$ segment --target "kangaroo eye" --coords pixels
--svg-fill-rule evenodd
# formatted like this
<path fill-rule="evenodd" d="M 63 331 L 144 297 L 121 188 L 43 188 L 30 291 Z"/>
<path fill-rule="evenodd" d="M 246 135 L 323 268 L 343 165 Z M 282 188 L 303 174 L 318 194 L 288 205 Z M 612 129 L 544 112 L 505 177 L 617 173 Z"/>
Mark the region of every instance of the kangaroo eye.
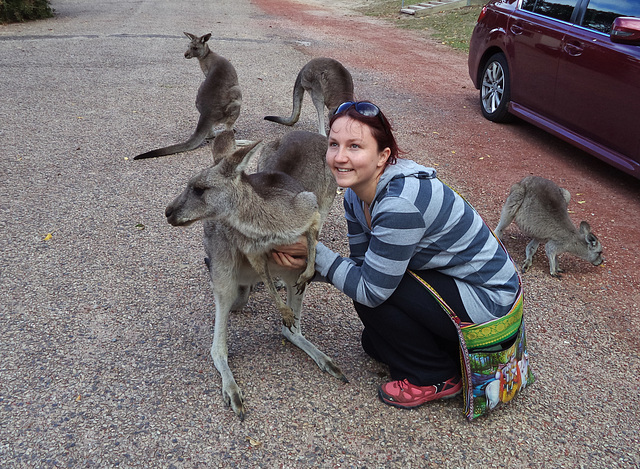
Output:
<path fill-rule="evenodd" d="M 205 190 L 204 188 L 196 186 L 193 187 L 193 192 L 197 197 L 201 197 L 204 194 Z"/>

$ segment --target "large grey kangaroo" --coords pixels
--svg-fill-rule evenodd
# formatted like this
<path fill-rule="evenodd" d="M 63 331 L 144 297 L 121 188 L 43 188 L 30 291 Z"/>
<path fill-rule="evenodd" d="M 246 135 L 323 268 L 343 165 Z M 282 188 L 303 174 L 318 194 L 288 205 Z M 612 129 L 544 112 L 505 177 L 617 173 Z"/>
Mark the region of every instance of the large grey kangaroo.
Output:
<path fill-rule="evenodd" d="M 185 189 L 166 209 L 167 222 L 175 226 L 185 226 L 202 219 L 204 223 L 204 243 L 215 302 L 215 325 L 211 356 L 222 378 L 222 398 L 242 420 L 245 415 L 244 397 L 228 365 L 227 330 L 230 311 L 244 308 L 254 284 L 262 280 L 277 303 L 284 303 L 275 288 L 272 276 L 278 276 L 287 286 L 287 307 L 292 313 L 293 324 L 288 324 L 281 304 L 279 308 L 283 314 L 282 334 L 290 341 L 308 354 L 322 370 L 345 382 L 346 377 L 333 361 L 302 335 L 300 327 L 301 310 L 305 283 L 313 275 L 315 250 L 309 252 L 308 264 L 304 271 L 281 268 L 271 260 L 270 253 L 274 246 L 296 242 L 300 235 L 316 236 L 322 222 L 326 219 L 336 194 L 336 183 L 325 162 L 326 138 L 316 133 L 300 131 L 289 132 L 280 140 L 264 146 L 257 173 L 247 174 L 244 170 L 255 148 L 251 146 L 235 150 L 233 131 L 224 131 L 213 141 L 214 165 L 192 178 Z"/>
<path fill-rule="evenodd" d="M 285 125 L 292 126 L 298 121 L 301 113 L 304 92 L 307 91 L 310 95 L 317 111 L 318 123 L 318 132 L 326 137 L 324 110 L 325 105 L 332 113 L 341 103 L 354 100 L 354 89 L 352 77 L 348 70 L 337 60 L 323 57 L 310 60 L 300 71 L 295 82 L 293 92 L 293 109 L 290 117 L 267 116 L 263 119 Z"/>
<path fill-rule="evenodd" d="M 559 278 L 562 271 L 559 267 L 557 257 L 561 253 L 568 252 L 597 266 L 603 263 L 602 245 L 586 221 L 581 221 L 579 231 L 570 219 L 567 208 L 570 200 L 570 192 L 549 180 L 538 176 L 528 176 L 513 185 L 502 209 L 500 220 L 495 230 L 496 237 L 502 238 L 503 231 L 513 220 L 526 236 L 533 238 L 526 247 L 526 258 L 521 267 L 524 273 L 532 264 L 532 258 L 541 243 L 545 243 L 545 249 L 550 265 L 550 275 Z"/>
<path fill-rule="evenodd" d="M 191 41 L 184 55 L 187 59 L 197 58 L 205 77 L 199 88 L 196 99 L 196 107 L 200 115 L 195 131 L 186 142 L 161 148 L 137 155 L 134 159 L 141 159 L 158 157 L 191 150 L 199 147 L 206 139 L 214 136 L 214 128 L 219 125 L 224 125 L 226 130 L 231 130 L 240 113 L 242 97 L 235 69 L 228 60 L 210 50 L 207 41 L 212 37 L 210 33 L 200 37 L 184 32 Z"/>

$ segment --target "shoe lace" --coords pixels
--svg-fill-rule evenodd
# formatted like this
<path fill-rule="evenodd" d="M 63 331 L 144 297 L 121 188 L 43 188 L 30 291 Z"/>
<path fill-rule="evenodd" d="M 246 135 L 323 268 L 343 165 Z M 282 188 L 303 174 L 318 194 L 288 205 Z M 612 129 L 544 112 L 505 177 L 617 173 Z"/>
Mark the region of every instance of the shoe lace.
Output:
<path fill-rule="evenodd" d="M 410 384 L 407 379 L 403 379 L 405 380 L 400 380 L 398 381 L 398 385 L 400 389 L 401 390 L 402 390 L 406 387 L 409 387 L 410 385 Z"/>

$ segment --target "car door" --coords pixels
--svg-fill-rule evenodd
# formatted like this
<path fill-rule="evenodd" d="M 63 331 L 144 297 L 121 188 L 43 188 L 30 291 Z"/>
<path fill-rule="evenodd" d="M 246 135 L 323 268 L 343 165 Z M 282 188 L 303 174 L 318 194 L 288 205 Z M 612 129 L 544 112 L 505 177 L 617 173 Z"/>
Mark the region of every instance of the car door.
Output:
<path fill-rule="evenodd" d="M 573 27 L 564 38 L 558 67 L 556 93 L 557 99 L 556 122 L 590 139 L 639 162 L 640 135 L 637 116 L 640 109 L 640 46 L 618 44 L 611 41 L 609 35 L 613 20 L 619 16 L 640 16 L 640 2 L 622 1 L 590 0 L 585 10 L 579 26 Z"/>
<path fill-rule="evenodd" d="M 567 30 L 572 26 L 571 22 L 578 0 L 523 0 L 520 9 L 516 10 L 508 27 L 511 41 L 507 46 L 511 62 L 512 101 L 538 113 L 548 116 L 554 112 L 555 90 L 559 60 L 562 50 L 563 40 Z"/>

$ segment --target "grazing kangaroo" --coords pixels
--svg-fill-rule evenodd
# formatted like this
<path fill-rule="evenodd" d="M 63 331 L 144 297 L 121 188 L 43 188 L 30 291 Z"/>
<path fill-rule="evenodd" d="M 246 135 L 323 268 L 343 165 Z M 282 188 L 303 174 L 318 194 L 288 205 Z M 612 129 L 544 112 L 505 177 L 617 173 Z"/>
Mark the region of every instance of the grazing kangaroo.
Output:
<path fill-rule="evenodd" d="M 309 239 L 316 236 L 330 209 L 336 194 L 336 183 L 325 162 L 326 138 L 316 133 L 300 131 L 289 132 L 281 140 L 264 146 L 259 166 L 260 172 L 247 174 L 243 171 L 255 149 L 255 145 L 235 150 L 233 131 L 224 131 L 213 141 L 213 150 L 215 165 L 192 178 L 185 189 L 167 208 L 165 213 L 169 223 L 175 226 L 186 226 L 198 220 L 204 221 L 204 243 L 216 307 L 214 337 L 211 349 L 211 357 L 222 378 L 222 394 L 224 400 L 242 420 L 245 414 L 244 399 L 228 365 L 227 330 L 230 311 L 242 309 L 247 301 L 253 285 L 262 280 L 283 313 L 282 333 L 287 339 L 307 353 L 322 370 L 345 382 L 346 377 L 333 361 L 302 335 L 300 327 L 301 310 L 305 283 L 314 273 L 315 248 L 310 250 L 307 267 L 303 272 L 280 267 L 271 260 L 270 252 L 275 246 L 296 242 L 299 236 L 306 233 Z M 281 278 L 287 289 L 287 305 L 283 303 L 275 288 L 272 275 Z M 309 242 L 309 246 L 315 246 L 315 239 Z"/>
<path fill-rule="evenodd" d="M 325 126 L 324 107 L 328 108 L 331 114 L 341 103 L 354 100 L 354 90 L 352 77 L 348 70 L 338 61 L 330 58 L 314 58 L 301 69 L 295 81 L 293 92 L 293 111 L 289 118 L 274 116 L 265 116 L 264 119 L 285 125 L 292 126 L 298 121 L 300 117 L 304 93 L 306 90 L 310 95 L 317 111 L 318 121 L 318 133 L 326 136 Z"/>
<path fill-rule="evenodd" d="M 210 50 L 207 41 L 211 38 L 211 33 L 198 37 L 185 31 L 185 34 L 191 41 L 184 55 L 186 59 L 197 58 L 205 77 L 199 88 L 196 99 L 196 107 L 200 115 L 195 131 L 186 142 L 161 148 L 137 155 L 134 159 L 141 159 L 158 157 L 191 150 L 199 147 L 206 139 L 215 136 L 214 128 L 219 125 L 224 125 L 226 130 L 232 130 L 240 112 L 242 97 L 235 69 L 228 60 Z"/>
<path fill-rule="evenodd" d="M 603 262 L 601 243 L 592 232 L 588 223 L 582 220 L 578 230 L 571 221 L 567 209 L 570 198 L 570 193 L 549 180 L 535 176 L 529 176 L 512 186 L 502 210 L 499 223 L 494 232 L 500 239 L 504 230 L 513 220 L 526 236 L 533 238 L 526 247 L 526 258 L 522 266 L 523 273 L 532 265 L 532 258 L 541 242 L 545 244 L 545 249 L 550 265 L 550 274 L 555 277 L 560 277 L 557 256 L 562 253 L 568 252 L 597 266 Z"/>

